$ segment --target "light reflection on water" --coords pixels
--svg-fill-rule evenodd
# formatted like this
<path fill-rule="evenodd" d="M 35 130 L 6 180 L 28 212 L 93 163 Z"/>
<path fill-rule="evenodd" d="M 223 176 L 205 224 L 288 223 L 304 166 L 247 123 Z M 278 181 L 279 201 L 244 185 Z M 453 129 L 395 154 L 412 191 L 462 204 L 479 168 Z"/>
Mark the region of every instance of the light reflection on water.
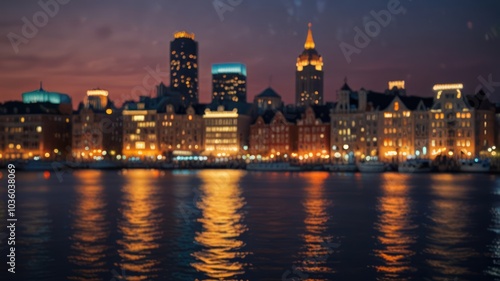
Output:
<path fill-rule="evenodd" d="M 308 280 L 329 280 L 320 276 L 333 273 L 331 266 L 331 255 L 334 249 L 330 247 L 334 242 L 332 234 L 328 232 L 328 227 L 331 222 L 331 212 L 332 201 L 326 198 L 324 182 L 328 177 L 329 173 L 317 172 L 312 173 L 303 173 L 299 175 L 305 180 L 306 186 L 304 187 L 305 193 L 305 197 L 303 203 L 304 211 L 306 215 L 304 221 L 305 231 L 301 236 L 304 242 L 302 249 L 299 255 L 300 259 L 297 263 L 297 269 L 303 274 L 297 274 Z"/>
<path fill-rule="evenodd" d="M 428 241 L 427 246 L 424 250 L 427 255 L 426 263 L 434 273 L 434 280 L 442 281 L 449 280 L 468 280 L 460 278 L 463 276 L 470 276 L 472 273 L 468 267 L 469 260 L 479 254 L 472 248 L 466 245 L 470 238 L 470 234 L 467 230 L 468 224 L 471 220 L 470 214 L 472 209 L 468 202 L 470 187 L 465 184 L 457 184 L 457 175 L 447 174 L 440 174 L 433 177 L 433 181 L 430 187 L 433 198 L 429 203 L 430 207 L 429 219 L 431 220 L 427 236 Z"/>
<path fill-rule="evenodd" d="M 408 276 L 416 270 L 411 264 L 411 260 L 415 253 L 411 248 L 415 242 L 416 238 L 413 233 L 417 226 L 413 221 L 411 211 L 413 203 L 409 197 L 410 182 L 408 182 L 409 176 L 389 173 L 382 174 L 382 194 L 378 201 L 377 207 L 378 213 L 378 220 L 375 227 L 379 234 L 377 237 L 378 246 L 375 250 L 375 254 L 383 264 L 375 266 L 380 275 L 379 280 L 409 280 Z"/>
<path fill-rule="evenodd" d="M 27 179 L 38 184 L 25 187 L 29 192 L 29 196 L 22 198 L 20 194 L 19 184 L 17 184 L 16 191 L 16 207 L 19 218 L 16 224 L 21 227 L 17 228 L 16 239 L 16 245 L 18 254 L 22 256 L 21 272 L 26 275 L 26 280 L 52 280 L 57 274 L 51 270 L 49 265 L 53 264 L 56 258 L 54 257 L 49 244 L 54 238 L 53 219 L 49 211 L 50 202 L 48 196 L 51 190 L 49 185 L 42 181 L 39 174 L 32 173 L 27 176 Z M 17 177 L 15 182 L 19 182 L 19 177 Z"/>
<path fill-rule="evenodd" d="M 202 249 L 192 254 L 196 260 L 192 265 L 197 271 L 202 273 L 207 277 L 203 280 L 238 280 L 238 276 L 244 275 L 247 265 L 245 259 L 249 253 L 244 251 L 245 244 L 240 237 L 247 229 L 244 221 L 245 217 L 242 209 L 246 203 L 244 199 L 241 195 L 240 180 L 245 173 L 241 171 L 222 171 L 215 173 L 211 170 L 202 171 L 198 174 L 202 182 L 200 200 L 197 205 L 201 212 L 201 216 L 198 220 L 202 226 L 202 231 L 196 233 L 195 242 L 200 245 Z"/>
<path fill-rule="evenodd" d="M 121 188 L 123 196 L 121 200 L 122 205 L 120 211 L 122 216 L 118 222 L 118 230 L 121 235 L 117 242 L 120 260 L 117 265 L 119 278 L 126 280 L 155 280 L 158 276 L 159 267 L 160 263 L 156 256 L 155 250 L 159 248 L 159 241 L 162 237 L 162 233 L 161 229 L 162 223 L 161 208 L 161 200 L 158 195 L 160 187 L 157 183 L 155 178 L 159 176 L 159 171 L 149 171 L 131 170 L 124 173 L 125 181 L 125 185 Z M 123 277 L 121 272 L 125 272 L 127 276 Z"/>
<path fill-rule="evenodd" d="M 109 225 L 108 218 L 105 217 L 107 205 L 103 197 L 104 186 L 101 182 L 102 172 L 93 170 L 75 172 L 74 175 L 79 185 L 75 186 L 76 197 L 76 203 L 72 213 L 74 220 L 72 227 L 72 233 L 70 238 L 72 251 L 68 259 L 73 264 L 72 269 L 72 275 L 67 279 L 74 280 L 101 280 L 100 276 L 106 272 L 106 251 L 108 247 L 106 242 L 109 234 Z"/>
<path fill-rule="evenodd" d="M 77 171 L 67 174 L 62 182 L 52 175 L 47 179 L 40 173 L 19 173 L 18 212 L 20 220 L 17 232 L 20 270 L 25 280 L 202 280 L 279 280 L 286 271 L 303 272 L 307 280 L 493 280 L 500 278 L 500 179 L 486 175 L 402 175 L 394 173 L 371 175 L 358 174 L 347 176 L 321 172 L 301 173 L 247 173 L 243 171 L 211 170 L 178 173 L 150 170 L 119 171 Z M 341 244 L 339 250 L 330 248 L 330 242 Z M 5 196 L 5 189 L 0 189 L 0 195 Z"/>

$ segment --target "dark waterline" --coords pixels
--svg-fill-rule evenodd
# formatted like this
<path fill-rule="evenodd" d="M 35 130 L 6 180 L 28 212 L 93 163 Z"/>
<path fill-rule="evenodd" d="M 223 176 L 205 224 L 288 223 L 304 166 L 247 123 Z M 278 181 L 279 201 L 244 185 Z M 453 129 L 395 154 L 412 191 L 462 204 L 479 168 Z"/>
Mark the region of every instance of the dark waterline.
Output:
<path fill-rule="evenodd" d="M 496 280 L 500 280 L 500 182 L 500 177 L 492 175 L 435 174 L 407 175 L 394 173 L 376 174 L 333 174 L 322 172 L 298 173 L 261 173 L 236 170 L 213 170 L 165 172 L 153 170 L 103 171 L 83 170 L 64 175 L 61 181 L 53 174 L 31 172 L 17 174 L 17 262 L 15 279 L 7 271 L 5 238 L 0 245 L 3 258 L 1 280 Z M 6 221 L 6 193 L 3 187 L 0 220 Z"/>

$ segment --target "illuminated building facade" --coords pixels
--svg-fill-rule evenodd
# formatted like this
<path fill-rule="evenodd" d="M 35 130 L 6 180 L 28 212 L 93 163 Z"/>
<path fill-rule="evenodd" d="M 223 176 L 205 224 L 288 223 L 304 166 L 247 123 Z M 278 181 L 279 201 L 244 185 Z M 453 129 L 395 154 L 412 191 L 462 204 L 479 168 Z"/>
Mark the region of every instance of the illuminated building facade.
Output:
<path fill-rule="evenodd" d="M 107 108 L 109 100 L 108 99 L 108 91 L 101 89 L 98 88 L 90 90 L 87 91 L 87 95 L 84 99 L 84 104 L 85 108 L 91 108 L 95 110 L 102 110 L 106 108 Z"/>
<path fill-rule="evenodd" d="M 356 98 L 355 94 L 345 81 L 344 85 L 342 87 L 337 93 L 337 103 L 331 111 L 330 117 L 331 131 L 331 157 L 337 162 L 344 162 L 354 158 L 354 151 L 365 151 L 364 147 L 360 147 L 364 143 L 360 141 L 361 137 L 359 134 L 364 133 L 366 129 L 363 125 L 364 110 L 366 110 L 366 106 L 361 106 Z M 365 116 L 371 121 L 372 114 L 370 113 Z"/>
<path fill-rule="evenodd" d="M 250 125 L 250 117 L 236 107 L 232 109 L 226 109 L 221 104 L 216 110 L 206 109 L 203 116 L 205 129 L 204 146 L 206 154 L 217 156 L 231 156 L 245 153 L 248 149 L 249 141 L 248 141 Z"/>
<path fill-rule="evenodd" d="M 297 144 L 298 148 L 298 155 L 300 160 L 306 160 L 312 162 L 331 157 L 329 153 L 330 143 L 330 121 L 329 110 L 327 106 L 308 106 L 305 110 L 300 119 L 297 120 L 298 140 Z"/>
<path fill-rule="evenodd" d="M 45 102 L 33 103 L 11 102 L 0 104 L 0 160 L 11 160 L 15 159 L 34 160 L 65 160 L 71 153 L 71 107 L 66 104 L 56 104 Z"/>
<path fill-rule="evenodd" d="M 468 104 L 475 109 L 475 150 L 477 155 L 482 156 L 488 156 L 497 144 L 495 140 L 495 131 L 497 131 L 495 116 L 496 108 L 494 104 L 490 102 L 486 94 L 483 90 L 481 90 L 474 95 L 467 96 Z"/>
<path fill-rule="evenodd" d="M 195 34 L 182 31 L 174 34 L 174 39 L 170 45 L 170 85 L 173 91 L 178 91 L 181 95 L 183 105 L 187 106 L 191 104 L 195 104 L 199 102 L 198 91 L 198 44 L 195 40 Z"/>
<path fill-rule="evenodd" d="M 273 111 L 269 110 L 258 117 L 254 124 L 250 125 L 250 154 L 255 155 L 260 155 L 266 157 L 270 156 L 273 159 L 283 159 L 291 157 L 292 153 L 297 152 L 297 127 L 294 120 L 288 120 L 281 111 Z"/>
<path fill-rule="evenodd" d="M 307 37 L 302 54 L 297 58 L 296 67 L 296 105 L 302 107 L 310 105 L 321 105 L 324 103 L 323 92 L 323 59 L 316 50 L 311 28 L 312 26 L 310 23 Z"/>
<path fill-rule="evenodd" d="M 265 111 L 270 110 L 274 111 L 283 108 L 283 104 L 281 96 L 275 91 L 270 87 L 269 87 L 259 94 L 254 98 L 254 105 L 257 109 L 257 113 L 262 115 Z"/>
<path fill-rule="evenodd" d="M 88 90 L 83 103 L 79 107 L 72 117 L 72 153 L 74 158 L 80 160 L 85 161 L 96 160 L 121 158 L 122 144 L 122 133 L 123 127 L 121 111 L 115 107 L 113 103 L 109 100 L 107 91 L 100 89 Z"/>
<path fill-rule="evenodd" d="M 379 116 L 380 132 L 381 132 L 380 139 L 379 158 L 384 161 L 388 162 L 397 163 L 403 162 L 410 158 L 428 158 L 428 125 L 429 121 L 428 116 L 429 103 L 426 104 L 422 98 L 416 97 L 408 97 L 396 95 L 388 106 L 380 112 Z"/>
<path fill-rule="evenodd" d="M 151 161 L 157 159 L 160 154 L 158 139 L 157 125 L 158 115 L 156 108 L 147 107 L 144 102 L 126 104 L 122 113 L 123 117 L 123 144 L 122 153 L 125 158 L 131 158 Z"/>
<path fill-rule="evenodd" d="M 221 64 L 212 64 L 212 100 L 220 102 L 228 101 L 239 102 L 246 102 L 246 94 L 247 74 L 246 65 L 239 63 L 225 63 Z"/>
<path fill-rule="evenodd" d="M 432 87 L 435 93 L 434 104 L 430 112 L 431 131 L 430 138 L 430 145 L 431 159 L 440 156 L 445 156 L 455 158 L 462 158 L 474 156 L 476 154 L 475 147 L 475 109 L 468 104 L 466 97 L 462 94 L 463 84 L 442 84 Z"/>
<path fill-rule="evenodd" d="M 429 110 L 432 105 L 432 98 L 424 98 L 412 96 L 407 96 L 404 90 L 404 81 L 397 81 L 397 86 L 388 83 L 390 88 L 384 93 L 378 93 L 362 89 L 356 92 L 352 91 L 346 82 L 338 93 L 338 101 L 331 113 L 331 154 L 335 162 L 342 162 L 360 160 L 376 156 L 387 162 L 399 162 L 411 157 L 417 158 L 428 157 L 429 141 Z"/>
<path fill-rule="evenodd" d="M 23 103 L 41 103 L 64 104 L 68 104 L 71 106 L 72 101 L 68 94 L 61 93 L 55 92 L 51 92 L 44 90 L 40 82 L 40 88 L 34 91 L 22 93 L 22 99 Z"/>
<path fill-rule="evenodd" d="M 158 114 L 158 120 L 160 149 L 161 153 L 166 156 L 173 155 L 187 155 L 200 154 L 203 150 L 203 138 L 204 134 L 203 125 L 202 107 L 198 106 L 189 106 L 187 109 L 181 106 L 177 107 L 172 104 L 167 104 L 165 112 L 164 112 Z"/>

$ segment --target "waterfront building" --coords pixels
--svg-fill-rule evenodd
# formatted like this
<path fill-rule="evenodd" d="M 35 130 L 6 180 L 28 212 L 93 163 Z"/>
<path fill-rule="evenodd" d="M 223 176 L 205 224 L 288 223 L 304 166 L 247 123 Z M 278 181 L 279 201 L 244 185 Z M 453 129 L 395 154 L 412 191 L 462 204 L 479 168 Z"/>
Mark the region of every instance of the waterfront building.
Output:
<path fill-rule="evenodd" d="M 285 160 L 297 152 L 297 128 L 295 119 L 287 119 L 281 111 L 268 110 L 261 115 L 259 115 L 255 122 L 250 127 L 250 154 L 255 155 L 253 156 L 259 155 L 262 157 L 268 157 L 272 159 L 278 159 Z"/>
<path fill-rule="evenodd" d="M 467 100 L 470 106 L 475 109 L 474 129 L 475 141 L 475 146 L 476 156 L 489 157 L 494 146 L 496 148 L 495 133 L 497 130 L 495 117 L 496 107 L 488 98 L 486 94 L 482 89 L 474 95 L 467 95 Z"/>
<path fill-rule="evenodd" d="M 270 87 L 266 89 L 261 93 L 255 96 L 254 101 L 254 105 L 257 109 L 257 114 L 262 114 L 266 111 L 269 110 L 274 111 L 279 110 L 283 108 L 283 104 L 281 96 L 275 91 Z"/>
<path fill-rule="evenodd" d="M 354 158 L 354 151 L 365 151 L 364 143 L 359 140 L 363 137 L 357 134 L 368 135 L 372 132 L 367 127 L 363 125 L 365 116 L 366 106 L 366 94 L 363 89 L 361 91 L 364 98 L 360 102 L 358 99 L 358 93 L 354 92 L 348 85 L 346 79 L 344 85 L 337 92 L 337 102 L 332 109 L 330 114 L 331 134 L 331 143 L 329 147 L 331 151 L 330 155 L 334 161 L 339 162 L 352 161 Z M 372 125 L 372 115 L 375 129 L 376 129 L 377 115 L 366 112 L 366 119 L 368 124 Z"/>
<path fill-rule="evenodd" d="M 158 113 L 159 140 L 160 150 L 161 154 L 170 159 L 174 156 L 183 156 L 198 155 L 203 151 L 204 124 L 203 115 L 204 109 L 204 105 L 191 105 L 186 108 L 183 106 L 177 106 L 173 104 L 167 104 L 164 112 Z"/>
<path fill-rule="evenodd" d="M 124 104 L 122 113 L 123 125 L 123 142 L 122 153 L 126 160 L 141 160 L 152 161 L 162 157 L 159 147 L 157 124 L 158 116 L 158 109 L 165 105 L 165 101 L 159 98 L 140 97 L 138 102 L 131 101 Z"/>
<path fill-rule="evenodd" d="M 180 93 L 183 105 L 188 106 L 199 102 L 198 90 L 198 44 L 195 40 L 195 34 L 184 31 L 174 33 L 174 39 L 170 44 L 170 61 L 169 65 L 170 69 L 170 86 L 172 90 Z"/>
<path fill-rule="evenodd" d="M 463 84 L 456 84 L 440 84 L 433 87 L 435 94 L 434 103 L 430 111 L 431 132 L 430 135 L 430 145 L 431 159 L 440 156 L 444 156 L 452 158 L 460 158 L 476 156 L 475 137 L 476 110 L 469 103 L 465 95 L 462 93 Z"/>
<path fill-rule="evenodd" d="M 407 96 L 404 87 L 404 81 L 390 81 L 388 90 L 383 93 L 379 93 L 362 89 L 356 92 L 352 91 L 346 82 L 338 92 L 338 101 L 331 112 L 331 155 L 336 162 L 360 160 L 365 160 L 375 156 L 386 162 L 400 162 L 412 157 L 428 157 L 428 150 L 429 122 L 428 111 L 432 103 L 432 98 L 425 98 L 413 96 Z"/>
<path fill-rule="evenodd" d="M 122 144 L 122 112 L 109 100 L 108 91 L 101 89 L 94 89 L 87 91 L 87 95 L 72 117 L 72 154 L 74 159 L 85 161 L 94 160 L 121 158 Z"/>
<path fill-rule="evenodd" d="M 298 148 L 298 154 L 299 160 L 304 160 L 310 162 L 316 162 L 322 159 L 330 158 L 329 148 L 330 146 L 330 118 L 329 114 L 330 110 L 327 106 L 308 106 L 297 121 L 298 140 L 297 144 Z"/>
<path fill-rule="evenodd" d="M 64 161 L 71 153 L 71 104 L 61 103 L 42 102 L 36 102 L 32 100 L 28 103 L 17 101 L 7 102 L 0 105 L 0 160 L 48 160 L 52 161 L 59 160 Z"/>
<path fill-rule="evenodd" d="M 248 153 L 249 135 L 251 117 L 251 104 L 241 103 L 234 103 L 223 105 L 218 105 L 213 103 L 206 108 L 203 116 L 205 129 L 204 138 L 204 146 L 205 154 L 219 157 L 234 156 Z"/>
<path fill-rule="evenodd" d="M 378 130 L 381 134 L 378 138 L 379 140 L 379 156 L 383 161 L 395 163 L 400 163 L 405 161 L 409 158 L 428 158 L 428 147 L 429 124 L 428 111 L 432 103 L 432 99 L 413 96 L 407 96 L 395 94 L 388 106 L 381 110 L 379 114 L 379 121 L 380 129 Z"/>
<path fill-rule="evenodd" d="M 221 103 L 226 101 L 239 102 L 246 102 L 247 82 L 247 70 L 245 65 L 240 63 L 221 63 L 221 64 L 212 64 L 212 100 Z"/>
<path fill-rule="evenodd" d="M 296 106 L 303 107 L 310 105 L 320 105 L 324 104 L 323 89 L 323 57 L 316 51 L 311 28 L 313 26 L 309 23 L 308 28 L 309 26 L 307 37 L 304 46 L 304 50 L 297 59 L 296 66 Z"/>

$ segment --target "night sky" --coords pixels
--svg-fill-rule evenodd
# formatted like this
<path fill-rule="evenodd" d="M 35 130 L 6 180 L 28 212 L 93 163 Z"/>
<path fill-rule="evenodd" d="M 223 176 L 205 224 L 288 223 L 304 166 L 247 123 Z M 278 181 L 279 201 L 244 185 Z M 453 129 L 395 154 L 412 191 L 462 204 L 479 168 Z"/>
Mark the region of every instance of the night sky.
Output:
<path fill-rule="evenodd" d="M 433 84 L 440 83 L 463 82 L 468 93 L 472 93 L 480 83 L 478 77 L 500 81 L 500 0 L 465 1 L 447 0 L 438 1 L 402 0 L 400 4 L 406 13 L 393 14 L 390 23 L 379 32 L 359 54 L 353 54 L 351 63 L 347 62 L 339 46 L 343 42 L 354 46 L 355 26 L 364 29 L 364 24 L 373 20 L 369 12 L 385 9 L 390 1 L 382 0 L 331 1 L 323 0 L 216 0 L 230 10 L 218 12 L 212 0 L 143 1 L 135 0 L 73 0 L 61 6 L 59 12 L 49 19 L 47 25 L 40 28 L 34 37 L 19 45 L 17 55 L 7 35 L 14 33 L 22 37 L 23 17 L 33 21 L 33 15 L 42 10 L 36 1 L 3 1 L 0 5 L 0 101 L 21 99 L 21 93 L 37 89 L 41 79 L 46 90 L 68 93 L 72 96 L 74 106 L 83 99 L 87 89 L 98 87 L 109 90 L 111 99 L 119 103 L 133 96 L 132 88 L 143 85 L 143 78 L 148 76 L 147 67 L 154 69 L 158 66 L 163 74 L 163 81 L 168 84 L 168 61 L 169 45 L 174 32 L 184 30 L 195 33 L 199 46 L 200 102 L 208 102 L 211 90 L 210 64 L 224 62 L 244 62 L 248 69 L 248 101 L 270 85 L 289 103 L 294 102 L 296 57 L 302 52 L 307 32 L 307 23 L 312 22 L 316 48 L 323 57 L 325 65 L 325 101 L 333 101 L 346 76 L 352 88 L 357 89 L 362 87 L 378 91 L 386 89 L 388 80 L 405 80 L 408 93 L 412 95 L 431 96 Z M 500 82 L 495 89 L 489 91 L 493 100 L 500 101 Z"/>

